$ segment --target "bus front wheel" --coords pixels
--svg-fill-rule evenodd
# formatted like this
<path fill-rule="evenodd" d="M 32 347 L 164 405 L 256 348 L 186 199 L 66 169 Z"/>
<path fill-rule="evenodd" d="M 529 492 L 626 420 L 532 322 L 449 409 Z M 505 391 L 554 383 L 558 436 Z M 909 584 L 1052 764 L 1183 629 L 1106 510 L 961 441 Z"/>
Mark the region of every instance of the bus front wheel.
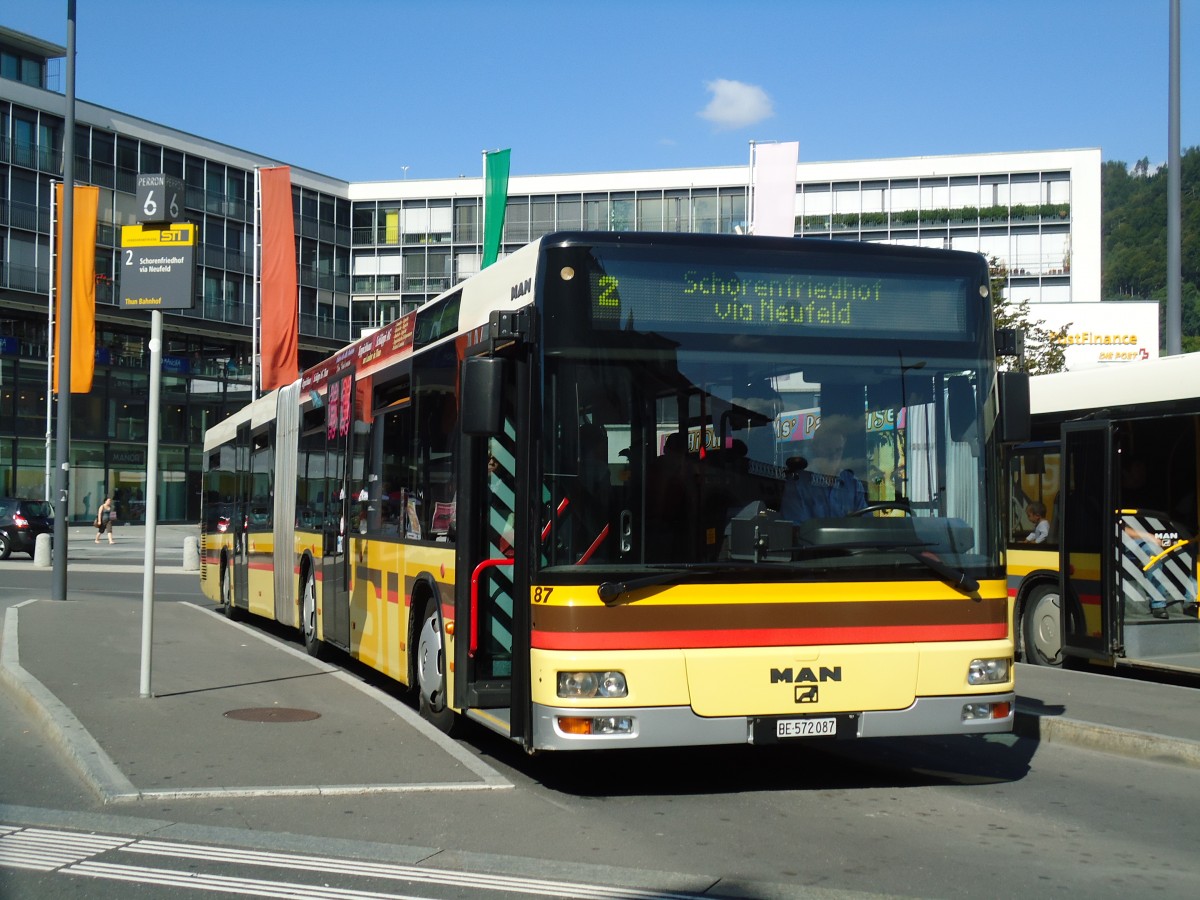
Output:
<path fill-rule="evenodd" d="M 426 603 L 418 637 L 416 667 L 419 713 L 427 720 L 444 733 L 450 733 L 454 724 L 454 713 L 447 702 L 445 654 L 442 636 L 441 622 L 437 601 L 431 597 Z"/>
<path fill-rule="evenodd" d="M 1057 585 L 1041 585 L 1033 589 L 1025 603 L 1022 616 L 1023 656 L 1025 662 L 1045 666 L 1060 666 L 1062 661 L 1061 604 Z"/>

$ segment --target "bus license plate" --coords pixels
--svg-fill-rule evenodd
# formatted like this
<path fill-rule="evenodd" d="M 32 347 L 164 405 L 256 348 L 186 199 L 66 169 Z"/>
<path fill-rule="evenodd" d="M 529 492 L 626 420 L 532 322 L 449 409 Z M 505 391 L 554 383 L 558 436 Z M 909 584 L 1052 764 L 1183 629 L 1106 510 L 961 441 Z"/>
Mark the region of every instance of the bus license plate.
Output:
<path fill-rule="evenodd" d="M 781 739 L 797 737 L 836 736 L 837 730 L 836 718 L 832 717 L 822 718 L 783 719 L 776 721 L 776 737 Z"/>

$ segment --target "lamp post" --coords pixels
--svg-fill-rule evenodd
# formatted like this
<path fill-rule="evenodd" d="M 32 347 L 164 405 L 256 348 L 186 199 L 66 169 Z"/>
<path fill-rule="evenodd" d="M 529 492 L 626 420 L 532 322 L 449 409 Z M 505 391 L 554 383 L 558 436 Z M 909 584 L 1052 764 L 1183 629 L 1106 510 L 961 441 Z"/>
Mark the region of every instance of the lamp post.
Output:
<path fill-rule="evenodd" d="M 58 370 L 58 396 L 55 489 L 54 545 L 51 596 L 56 601 L 67 601 L 67 562 L 68 550 L 70 417 L 71 413 L 71 348 L 72 318 L 71 308 L 72 290 L 74 211 L 75 101 L 75 35 L 76 1 L 68 0 L 66 92 L 66 110 L 63 147 L 63 199 L 60 215 L 64 225 L 60 256 L 65 262 L 61 268 Z"/>

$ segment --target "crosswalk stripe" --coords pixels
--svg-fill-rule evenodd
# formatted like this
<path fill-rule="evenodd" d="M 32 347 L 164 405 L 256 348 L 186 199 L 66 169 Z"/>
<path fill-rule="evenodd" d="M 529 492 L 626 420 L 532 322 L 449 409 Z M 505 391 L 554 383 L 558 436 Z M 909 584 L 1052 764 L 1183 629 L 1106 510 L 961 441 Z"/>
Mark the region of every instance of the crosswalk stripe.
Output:
<path fill-rule="evenodd" d="M 332 857 L 104 835 L 42 829 L 0 828 L 0 866 L 62 873 L 111 880 L 140 882 L 299 900 L 343 900 L 350 897 L 371 900 L 418 900 L 409 894 L 368 892 L 352 889 L 165 869 L 106 862 L 92 858 L 111 851 L 161 857 L 400 881 L 423 884 L 506 891 L 571 900 L 701 900 L 702 894 L 641 889 L 440 869 Z"/>

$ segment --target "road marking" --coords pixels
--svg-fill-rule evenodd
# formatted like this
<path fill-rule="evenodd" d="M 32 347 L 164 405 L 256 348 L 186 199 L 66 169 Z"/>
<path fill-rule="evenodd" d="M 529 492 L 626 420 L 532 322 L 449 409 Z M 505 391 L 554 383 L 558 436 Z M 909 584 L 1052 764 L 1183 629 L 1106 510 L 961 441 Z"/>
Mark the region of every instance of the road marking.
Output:
<path fill-rule="evenodd" d="M 0 826 L 0 866 L 97 878 L 268 897 L 382 900 L 421 900 L 417 895 L 368 891 L 322 885 L 229 876 L 186 870 L 122 864 L 93 858 L 110 852 L 128 853 L 229 865 L 241 865 L 432 885 L 502 891 L 575 900 L 701 900 L 705 894 L 644 889 L 451 870 L 341 858 L 288 853 L 44 829 Z"/>
<path fill-rule="evenodd" d="M 130 842 L 128 838 L 46 830 L 34 828 L 16 828 L 6 827 L 0 837 L 0 866 L 50 872 L 80 862 L 90 857 L 119 847 Z"/>

